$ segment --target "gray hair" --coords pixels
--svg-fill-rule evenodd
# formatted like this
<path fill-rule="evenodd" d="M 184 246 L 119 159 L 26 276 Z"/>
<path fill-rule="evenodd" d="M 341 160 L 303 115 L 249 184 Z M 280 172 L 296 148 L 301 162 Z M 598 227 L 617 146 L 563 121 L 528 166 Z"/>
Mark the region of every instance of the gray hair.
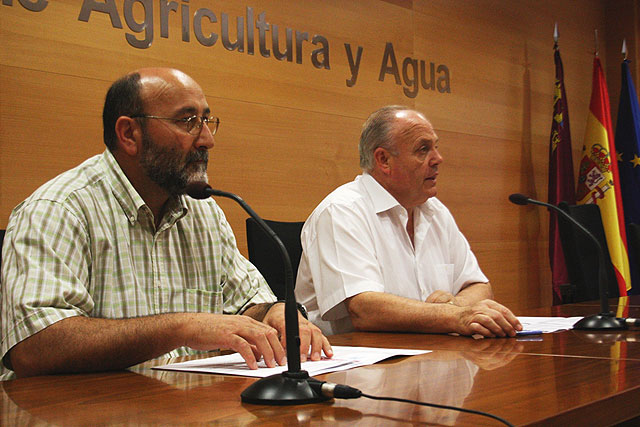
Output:
<path fill-rule="evenodd" d="M 381 108 L 372 113 L 367 119 L 363 125 L 359 144 L 360 166 L 363 171 L 369 172 L 373 169 L 374 161 L 373 153 L 379 146 L 393 152 L 394 150 L 394 144 L 392 140 L 392 133 L 394 122 L 394 116 L 399 111 L 414 110 L 408 107 L 399 105 L 390 105 Z"/>

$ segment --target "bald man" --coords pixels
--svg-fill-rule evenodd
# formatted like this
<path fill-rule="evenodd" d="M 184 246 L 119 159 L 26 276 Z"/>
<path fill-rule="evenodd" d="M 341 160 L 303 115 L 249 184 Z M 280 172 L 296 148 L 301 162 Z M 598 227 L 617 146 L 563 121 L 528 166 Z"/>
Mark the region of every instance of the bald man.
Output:
<path fill-rule="evenodd" d="M 360 140 L 360 164 L 363 174 L 332 192 L 316 208 L 304 225 L 301 238 L 303 251 L 296 284 L 296 298 L 307 307 L 309 318 L 327 334 L 343 333 L 355 330 L 454 333 L 492 337 L 513 337 L 522 326 L 510 310 L 494 300 L 491 285 L 480 269 L 474 255 L 447 208 L 436 197 L 436 182 L 443 159 L 438 150 L 438 137 L 429 121 L 420 113 L 403 106 L 387 106 L 373 113 L 364 124 Z"/>
<path fill-rule="evenodd" d="M 224 215 L 213 199 L 197 200 L 184 196 L 187 183 L 207 180 L 208 154 L 220 121 L 213 115 L 201 88 L 191 77 L 175 69 L 154 68 L 135 71 L 114 82 L 106 96 L 103 113 L 105 151 L 43 185 L 14 209 L 10 217 L 3 247 L 1 281 L 2 380 L 22 376 L 121 369 L 153 358 L 180 356 L 221 348 L 238 351 L 253 370 L 261 358 L 271 367 L 286 363 L 284 317 L 284 304 L 279 304 L 262 276 L 238 251 L 233 233 Z M 331 357 L 331 346 L 319 329 L 300 316 L 301 358 L 320 359 L 322 352 Z"/>

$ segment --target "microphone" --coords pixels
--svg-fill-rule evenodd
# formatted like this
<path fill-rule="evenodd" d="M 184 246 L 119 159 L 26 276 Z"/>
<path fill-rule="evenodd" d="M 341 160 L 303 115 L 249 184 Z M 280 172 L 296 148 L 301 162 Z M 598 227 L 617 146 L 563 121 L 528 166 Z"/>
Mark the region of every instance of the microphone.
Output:
<path fill-rule="evenodd" d="M 597 249 L 599 262 L 598 270 L 600 303 L 601 307 L 600 313 L 596 315 L 586 316 L 575 324 L 572 328 L 582 330 L 604 330 L 627 329 L 627 323 L 624 319 L 615 317 L 609 309 L 607 294 L 608 284 L 605 267 L 605 258 L 603 249 L 598 239 L 581 224 L 563 210 L 554 205 L 529 198 L 522 194 L 516 193 L 509 196 L 509 200 L 513 203 L 519 205 L 535 204 L 536 205 L 544 206 L 555 211 L 561 215 L 590 238 L 594 243 Z"/>
<path fill-rule="evenodd" d="M 287 371 L 260 379 L 245 389 L 241 394 L 241 400 L 248 403 L 272 405 L 289 405 L 313 403 L 325 401 L 331 399 L 318 391 L 316 387 L 311 387 L 310 383 L 318 381 L 308 375 L 308 372 L 301 369 L 300 356 L 300 343 L 297 302 L 295 298 L 293 272 L 289 255 L 280 238 L 246 202 L 236 194 L 214 189 L 205 182 L 192 182 L 186 186 L 186 194 L 195 199 L 204 199 L 214 196 L 229 198 L 238 203 L 259 225 L 277 246 L 285 267 L 285 323 L 287 362 Z"/>

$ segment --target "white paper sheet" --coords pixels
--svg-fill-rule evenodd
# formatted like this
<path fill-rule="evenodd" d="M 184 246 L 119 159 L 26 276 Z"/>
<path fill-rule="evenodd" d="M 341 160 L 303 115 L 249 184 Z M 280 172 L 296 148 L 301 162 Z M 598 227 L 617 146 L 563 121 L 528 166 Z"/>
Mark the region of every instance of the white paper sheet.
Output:
<path fill-rule="evenodd" d="M 309 361 L 301 363 L 301 369 L 307 371 L 311 376 L 373 364 L 388 358 L 396 356 L 408 356 L 429 353 L 429 350 L 421 350 L 341 346 L 332 346 L 335 355 L 330 359 L 324 358 L 318 361 Z M 238 353 L 176 363 L 153 367 L 152 369 L 185 371 L 192 372 L 255 377 L 265 377 L 287 371 L 287 366 L 280 366 L 269 369 L 262 360 L 258 364 L 259 368 L 255 370 L 249 369 L 245 361 Z"/>
<path fill-rule="evenodd" d="M 574 324 L 583 318 L 582 316 L 578 317 L 537 317 L 517 316 L 523 327 L 523 331 L 539 331 L 543 333 L 550 333 L 565 330 L 572 329 Z"/>

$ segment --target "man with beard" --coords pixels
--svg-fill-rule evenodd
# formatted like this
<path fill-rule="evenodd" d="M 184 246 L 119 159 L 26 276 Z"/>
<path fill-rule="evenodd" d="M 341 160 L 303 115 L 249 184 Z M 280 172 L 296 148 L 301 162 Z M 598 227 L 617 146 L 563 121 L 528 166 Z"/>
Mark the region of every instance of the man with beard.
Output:
<path fill-rule="evenodd" d="M 447 208 L 435 198 L 438 169 L 443 160 L 437 148 L 438 138 L 431 124 L 421 113 L 404 106 L 387 106 L 373 113 L 364 124 L 360 140 L 360 163 L 363 173 L 352 182 L 341 186 L 324 199 L 307 220 L 301 235 L 303 251 L 296 284 L 296 298 L 307 307 L 310 319 L 328 335 L 356 330 L 432 332 L 496 337 L 514 336 L 522 327 L 511 311 L 493 300 L 491 285 L 480 269 L 474 255 Z"/>
<path fill-rule="evenodd" d="M 233 349 L 242 355 L 250 368 L 255 369 L 261 357 L 268 367 L 285 364 L 284 305 L 278 303 L 260 273 L 239 252 L 230 226 L 214 199 L 196 200 L 184 195 L 188 182 L 207 181 L 208 150 L 212 148 L 220 119 L 213 117 L 200 85 L 178 69 L 140 69 L 116 81 L 107 92 L 103 113 L 105 151 L 43 185 L 11 212 L 3 249 L 1 311 L 3 379 L 22 376 L 121 369 L 152 358 L 180 356 L 220 348 Z M 317 327 L 300 317 L 301 356 L 315 359 L 332 354 L 330 345 Z"/>

